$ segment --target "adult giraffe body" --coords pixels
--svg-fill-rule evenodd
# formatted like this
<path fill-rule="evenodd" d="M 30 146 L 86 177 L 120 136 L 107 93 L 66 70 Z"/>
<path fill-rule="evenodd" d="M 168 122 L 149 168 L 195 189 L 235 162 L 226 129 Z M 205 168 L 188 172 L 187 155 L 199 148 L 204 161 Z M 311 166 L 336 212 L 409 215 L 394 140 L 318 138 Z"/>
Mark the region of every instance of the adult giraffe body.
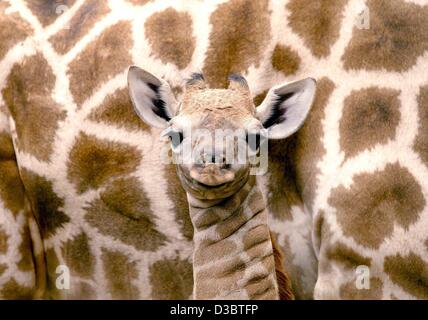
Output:
<path fill-rule="evenodd" d="M 181 80 L 193 71 L 201 68 L 210 87 L 226 87 L 228 73 L 244 73 L 258 105 L 272 85 L 311 76 L 317 79 L 317 92 L 312 111 L 303 128 L 288 140 L 270 143 L 269 172 L 258 184 L 266 199 L 270 226 L 286 256 L 285 261 L 297 298 L 428 298 L 427 277 L 428 115 L 428 79 L 425 71 L 428 67 L 428 4 L 425 0 L 245 1 L 93 1 L 65 0 L 61 3 L 16 0 L 0 2 L 0 259 L 0 298 L 32 297 L 35 293 L 54 298 L 190 298 L 193 285 L 191 263 L 193 230 L 189 217 L 185 192 L 181 189 L 173 167 L 158 163 L 159 130 L 147 128 L 133 113 L 126 87 L 126 74 L 129 65 L 136 64 L 166 79 L 177 95 L 181 96 Z M 55 285 L 58 265 L 66 265 L 71 273 L 71 289 L 60 290 Z M 367 30 L 354 23 L 365 4 L 369 10 L 370 25 Z M 370 288 L 356 288 L 360 270 L 369 270 Z M 69 10 L 57 10 L 59 5 Z"/>

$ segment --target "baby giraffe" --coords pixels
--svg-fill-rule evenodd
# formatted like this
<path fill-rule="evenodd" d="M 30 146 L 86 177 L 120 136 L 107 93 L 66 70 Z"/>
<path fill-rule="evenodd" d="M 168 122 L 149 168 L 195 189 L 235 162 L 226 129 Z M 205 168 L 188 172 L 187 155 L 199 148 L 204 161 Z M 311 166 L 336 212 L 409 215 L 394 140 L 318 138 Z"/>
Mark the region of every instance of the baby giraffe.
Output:
<path fill-rule="evenodd" d="M 193 298 L 198 299 L 293 299 L 289 281 L 282 265 L 282 256 L 272 239 L 268 224 L 267 212 L 262 195 L 257 186 L 253 170 L 255 162 L 250 159 L 262 156 L 262 145 L 267 143 L 266 137 L 270 139 L 282 139 L 296 132 L 303 123 L 312 105 L 316 84 L 311 78 L 271 88 L 261 106 L 254 107 L 247 83 L 243 77 L 235 75 L 229 77 L 229 87 L 225 89 L 208 89 L 201 74 L 194 74 L 186 83 L 182 101 L 177 102 L 167 82 L 135 66 L 131 66 L 128 73 L 128 87 L 135 110 L 142 120 L 152 126 L 165 129 L 164 134 L 170 137 L 173 157 L 181 183 L 187 194 L 190 216 L 194 229 L 193 273 L 194 279 Z M 244 145 L 247 152 L 244 161 L 235 159 Z"/>

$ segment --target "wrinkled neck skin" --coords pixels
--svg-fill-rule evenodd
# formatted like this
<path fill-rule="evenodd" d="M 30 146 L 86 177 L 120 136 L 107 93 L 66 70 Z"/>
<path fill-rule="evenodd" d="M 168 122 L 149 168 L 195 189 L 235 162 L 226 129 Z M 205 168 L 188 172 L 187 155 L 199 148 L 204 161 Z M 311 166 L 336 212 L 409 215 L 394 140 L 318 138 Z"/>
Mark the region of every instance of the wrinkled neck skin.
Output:
<path fill-rule="evenodd" d="M 218 200 L 211 200 L 197 199 L 188 192 L 187 196 L 189 201 L 190 215 L 194 228 L 194 253 L 193 260 L 194 286 L 193 295 L 194 299 L 279 299 L 272 244 L 267 221 L 267 212 L 261 192 L 257 188 L 254 176 L 250 176 L 246 183 L 234 194 L 226 199 Z"/>

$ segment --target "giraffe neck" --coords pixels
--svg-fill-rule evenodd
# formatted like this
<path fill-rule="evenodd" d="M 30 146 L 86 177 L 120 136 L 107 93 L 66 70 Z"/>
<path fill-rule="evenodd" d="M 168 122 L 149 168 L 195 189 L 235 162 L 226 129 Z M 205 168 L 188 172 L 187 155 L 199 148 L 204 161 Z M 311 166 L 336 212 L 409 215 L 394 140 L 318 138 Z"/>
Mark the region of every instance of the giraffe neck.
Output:
<path fill-rule="evenodd" d="M 193 259 L 194 287 L 193 294 L 195 299 L 279 299 L 275 270 L 275 264 L 271 239 L 267 221 L 267 213 L 262 195 L 256 186 L 254 177 L 250 177 L 249 181 L 236 193 L 230 197 L 216 202 L 201 201 L 188 194 L 190 214 L 195 231 L 194 238 L 194 254 Z"/>

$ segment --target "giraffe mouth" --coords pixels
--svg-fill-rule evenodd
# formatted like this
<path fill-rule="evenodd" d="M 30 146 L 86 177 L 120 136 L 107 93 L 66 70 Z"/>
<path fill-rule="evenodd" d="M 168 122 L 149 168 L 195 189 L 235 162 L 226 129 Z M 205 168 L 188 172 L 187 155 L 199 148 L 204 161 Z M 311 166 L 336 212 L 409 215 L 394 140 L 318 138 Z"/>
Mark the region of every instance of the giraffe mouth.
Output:
<path fill-rule="evenodd" d="M 234 180 L 228 181 L 223 182 L 218 184 L 206 184 L 196 179 L 192 178 L 184 172 L 179 169 L 180 174 L 178 175 L 181 181 L 183 186 L 186 191 L 191 193 L 195 197 L 201 199 L 218 199 L 227 198 L 243 185 L 248 178 L 249 172 L 244 172 L 238 175 Z"/>
<path fill-rule="evenodd" d="M 197 186 L 207 189 L 218 189 L 226 186 L 231 184 L 233 181 L 226 182 L 214 185 L 210 185 L 200 182 L 195 179 L 192 179 L 192 183 Z"/>

